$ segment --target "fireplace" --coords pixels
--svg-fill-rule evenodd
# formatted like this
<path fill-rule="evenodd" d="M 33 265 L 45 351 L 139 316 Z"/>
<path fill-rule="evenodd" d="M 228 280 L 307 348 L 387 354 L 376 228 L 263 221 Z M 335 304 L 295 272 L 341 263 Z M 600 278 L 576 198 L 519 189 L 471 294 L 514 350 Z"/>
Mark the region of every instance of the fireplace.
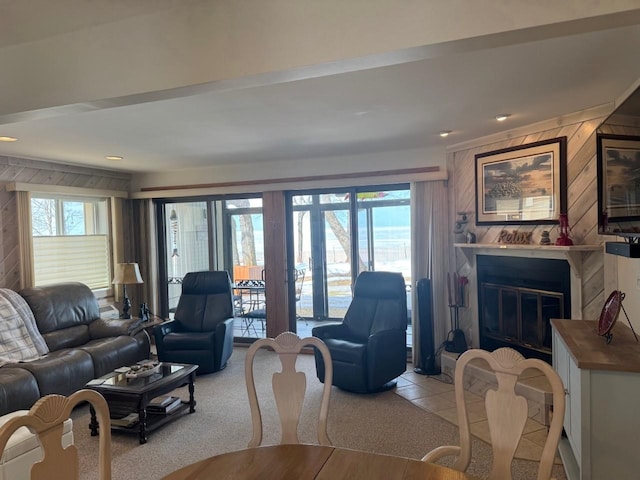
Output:
<path fill-rule="evenodd" d="M 525 356 L 551 361 L 551 318 L 571 318 L 571 273 L 569 264 L 566 260 L 556 259 L 487 255 L 477 255 L 477 276 L 480 348 L 491 350 L 505 346 L 511 347 L 519 351 Z"/>

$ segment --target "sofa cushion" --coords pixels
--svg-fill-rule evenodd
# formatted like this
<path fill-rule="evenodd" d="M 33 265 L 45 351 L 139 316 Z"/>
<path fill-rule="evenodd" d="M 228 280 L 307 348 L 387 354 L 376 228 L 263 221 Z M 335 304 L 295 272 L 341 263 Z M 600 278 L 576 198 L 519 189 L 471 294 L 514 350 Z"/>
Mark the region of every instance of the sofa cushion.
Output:
<path fill-rule="evenodd" d="M 19 292 L 24 298 L 33 312 L 38 328 L 51 350 L 66 348 L 82 345 L 90 340 L 88 325 L 100 317 L 97 299 L 87 285 L 77 282 L 70 282 L 46 286 L 23 289 Z"/>
<path fill-rule="evenodd" d="M 18 364 L 21 368 L 30 371 L 37 381 L 41 397 L 53 393 L 64 395 L 68 395 L 84 387 L 87 381 L 95 377 L 92 357 L 89 353 L 80 349 L 64 349 L 51 352 L 47 355 L 32 362 Z"/>
<path fill-rule="evenodd" d="M 28 371 L 19 367 L 5 366 L 0 369 L 0 415 L 19 409 L 29 409 L 40 397 L 38 385 L 34 376 Z"/>
<path fill-rule="evenodd" d="M 145 349 L 140 347 L 139 342 L 135 337 L 127 336 L 118 336 L 92 340 L 78 348 L 90 354 L 93 362 L 95 378 L 100 377 L 110 372 L 119 367 L 132 365 L 137 362 L 148 358 L 148 353 Z"/>

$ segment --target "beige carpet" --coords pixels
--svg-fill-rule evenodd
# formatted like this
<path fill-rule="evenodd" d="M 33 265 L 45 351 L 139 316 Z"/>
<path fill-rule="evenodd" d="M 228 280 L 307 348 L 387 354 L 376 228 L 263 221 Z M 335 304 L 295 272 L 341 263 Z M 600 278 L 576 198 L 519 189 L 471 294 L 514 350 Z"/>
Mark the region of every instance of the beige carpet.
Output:
<path fill-rule="evenodd" d="M 136 436 L 114 432 L 112 436 L 113 480 L 156 480 L 172 471 L 209 456 L 244 448 L 251 437 L 250 417 L 244 379 L 244 356 L 247 349 L 236 347 L 227 368 L 223 371 L 197 378 L 195 391 L 197 403 L 196 413 L 184 416 L 152 433 L 147 444 L 140 446 Z M 415 406 L 392 391 L 370 395 L 356 395 L 333 388 L 329 418 L 329 433 L 334 445 L 349 448 L 417 458 L 439 445 L 457 443 L 457 428 L 439 417 Z M 89 420 L 88 407 L 83 407 L 73 413 L 75 442 L 81 454 L 81 479 L 96 479 L 97 449 L 98 439 L 89 436 L 88 425 Z M 310 414 L 317 410 L 321 388 L 315 377 L 313 356 L 301 356 L 297 366 L 308 374 L 309 402 L 305 403 L 305 413 Z M 274 354 L 265 351 L 257 357 L 256 378 L 261 379 L 258 390 L 265 394 L 270 393 L 270 373 L 279 365 Z M 474 445 L 474 457 L 469 473 L 481 476 L 488 473 L 490 450 L 486 443 L 475 440 Z M 278 443 L 279 434 L 272 397 L 262 415 L 268 423 L 265 427 L 265 444 Z M 524 480 L 536 478 L 536 463 L 518 460 L 514 465 L 514 478 Z M 307 414 L 300 425 L 301 438 L 306 442 L 315 443 L 313 423 Z M 554 474 L 557 479 L 566 478 L 561 467 L 555 467 Z"/>

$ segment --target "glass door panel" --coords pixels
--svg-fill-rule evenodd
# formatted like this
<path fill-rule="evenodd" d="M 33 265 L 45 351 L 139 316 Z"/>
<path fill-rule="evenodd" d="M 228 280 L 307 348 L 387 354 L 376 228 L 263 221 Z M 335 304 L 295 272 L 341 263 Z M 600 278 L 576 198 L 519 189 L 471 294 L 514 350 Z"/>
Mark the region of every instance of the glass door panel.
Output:
<path fill-rule="evenodd" d="M 324 269 L 326 304 L 327 308 L 326 317 L 331 318 L 343 318 L 352 298 L 351 238 L 349 209 L 334 210 L 323 210 L 324 254 L 325 262 Z"/>
<path fill-rule="evenodd" d="M 236 287 L 234 291 L 234 306 L 237 319 L 234 326 L 234 333 L 235 337 L 252 338 L 262 338 L 266 336 L 266 309 L 264 275 L 264 230 L 263 225 L 262 198 L 244 198 L 225 201 L 225 215 L 229 234 L 227 240 L 227 252 L 232 271 L 233 282 Z"/>
<path fill-rule="evenodd" d="M 306 207 L 310 202 L 310 196 L 295 196 L 294 199 L 294 205 L 300 205 L 306 206 L 300 209 L 293 210 L 293 235 L 294 267 L 296 271 L 294 275 L 295 289 L 295 297 L 296 319 L 303 321 L 307 325 L 308 319 L 314 317 L 313 300 L 313 290 L 314 286 L 313 277 L 311 269 L 312 263 L 310 213 L 310 208 Z"/>
<path fill-rule="evenodd" d="M 170 319 L 172 318 L 180 296 L 182 279 L 187 272 L 208 270 L 210 267 L 207 206 L 206 202 L 186 202 L 184 203 L 173 203 L 164 205 L 164 213 L 166 229 L 166 257 L 168 288 L 168 306 Z"/>

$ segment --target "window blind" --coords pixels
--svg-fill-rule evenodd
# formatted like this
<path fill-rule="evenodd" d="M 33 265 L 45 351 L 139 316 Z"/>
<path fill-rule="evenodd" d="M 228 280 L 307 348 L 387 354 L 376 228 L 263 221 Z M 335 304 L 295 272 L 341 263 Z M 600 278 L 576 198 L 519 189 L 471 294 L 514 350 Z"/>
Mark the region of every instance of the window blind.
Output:
<path fill-rule="evenodd" d="M 76 236 L 43 236 L 33 237 L 34 251 L 34 262 L 35 286 L 63 282 L 75 281 L 84 283 L 89 286 L 92 290 L 111 287 L 111 283 L 109 267 L 110 263 L 109 239 L 107 235 L 80 235 Z"/>

